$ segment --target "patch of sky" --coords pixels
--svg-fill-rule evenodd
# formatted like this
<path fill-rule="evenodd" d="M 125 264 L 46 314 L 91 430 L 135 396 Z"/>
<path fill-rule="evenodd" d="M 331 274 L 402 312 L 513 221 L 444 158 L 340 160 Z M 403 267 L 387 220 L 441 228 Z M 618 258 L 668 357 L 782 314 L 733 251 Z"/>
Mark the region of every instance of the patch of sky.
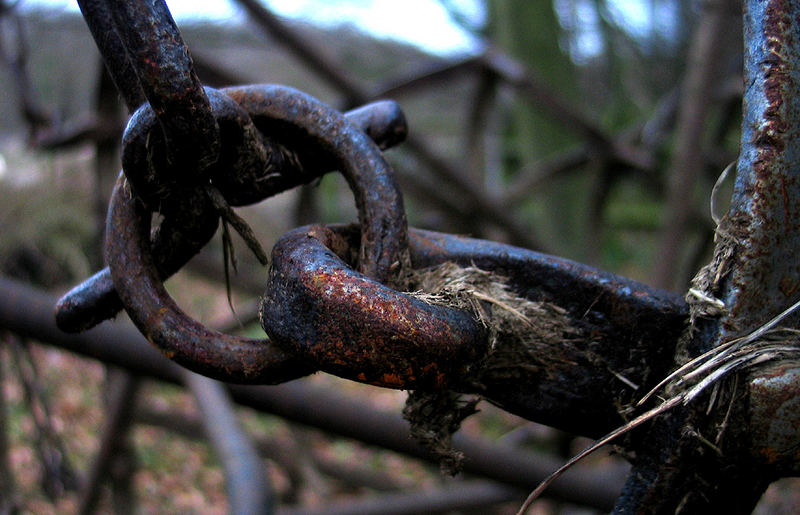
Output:
<path fill-rule="evenodd" d="M 317 0 L 267 0 L 266 4 L 280 14 L 289 18 L 302 19 L 324 26 L 350 25 L 378 37 L 407 42 L 433 53 L 444 54 L 470 53 L 475 51 L 481 46 L 476 37 L 453 19 L 458 19 L 477 26 L 485 24 L 485 8 L 481 0 L 452 0 L 445 2 L 433 0 L 407 0 L 400 2 L 381 0 L 339 0 L 335 2 L 324 2 Z"/>
<path fill-rule="evenodd" d="M 562 45 L 569 53 L 573 61 L 579 64 L 583 64 L 602 54 L 605 49 L 600 18 L 595 0 L 554 0 L 554 7 L 560 23 L 565 32 Z"/>
<path fill-rule="evenodd" d="M 483 48 L 478 32 L 486 25 L 487 10 L 485 0 L 406 0 L 402 2 L 387 0 L 262 0 L 265 6 L 281 16 L 329 27 L 349 25 L 376 37 L 401 41 L 417 46 L 431 53 L 449 56 L 479 52 Z M 605 17 L 637 38 L 645 38 L 654 31 L 667 36 L 675 31 L 678 18 L 676 0 L 552 0 L 560 21 L 567 33 L 565 44 L 576 62 L 586 62 L 604 52 L 601 15 Z M 233 0 L 167 0 L 168 6 L 178 22 L 209 21 L 231 23 L 243 20 L 245 16 L 241 8 Z M 77 2 L 73 0 L 20 0 L 22 8 L 48 8 L 64 11 L 77 11 Z"/>
<path fill-rule="evenodd" d="M 560 22 L 565 31 L 564 45 L 576 63 L 584 64 L 603 54 L 605 47 L 602 23 L 605 21 L 619 27 L 639 43 L 646 52 L 651 44 L 665 44 L 676 39 L 680 14 L 678 0 L 554 0 L 554 6 Z"/>

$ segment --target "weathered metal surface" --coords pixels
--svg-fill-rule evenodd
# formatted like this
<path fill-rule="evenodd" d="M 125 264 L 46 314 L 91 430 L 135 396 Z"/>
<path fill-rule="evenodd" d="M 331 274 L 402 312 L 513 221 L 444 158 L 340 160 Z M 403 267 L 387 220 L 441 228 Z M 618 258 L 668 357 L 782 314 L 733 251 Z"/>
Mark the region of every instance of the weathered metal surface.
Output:
<path fill-rule="evenodd" d="M 474 266 L 501 274 L 508 279 L 508 286 L 519 295 L 531 301 L 549 303 L 562 309 L 569 324 L 578 334 L 577 338 L 567 338 L 557 346 L 534 342 L 526 357 L 520 357 L 519 367 L 512 370 L 477 370 L 474 377 L 465 379 L 465 386 L 484 395 L 489 400 L 512 413 L 578 434 L 600 436 L 624 422 L 620 411 L 667 374 L 671 366 L 676 343 L 687 325 L 688 309 L 682 298 L 623 277 L 569 260 L 495 242 L 427 231 L 410 230 L 411 261 L 414 268 L 423 268 L 449 261 L 465 266 Z"/>
<path fill-rule="evenodd" d="M 125 308 L 135 325 L 170 358 L 195 372 L 232 382 L 282 382 L 308 373 L 311 369 L 266 341 L 227 336 L 208 329 L 182 312 L 166 292 L 151 254 L 149 233 L 151 213 L 133 193 L 128 182 L 121 178 L 113 195 L 107 226 L 106 255 L 114 285 Z M 407 250 L 407 226 L 401 197 L 390 169 L 377 147 L 361 130 L 350 124 L 342 115 L 309 96 L 288 88 L 273 86 L 257 90 L 263 95 L 257 97 L 250 91 L 243 90 L 242 102 L 250 100 L 262 107 L 262 121 L 268 119 L 281 134 L 274 134 L 275 138 L 316 149 L 311 155 L 314 159 L 335 164 L 348 181 L 354 193 L 363 229 L 359 249 L 361 268 L 365 274 L 386 281 L 405 258 Z M 204 189 L 184 189 L 180 192 L 198 206 L 200 213 L 213 211 L 206 203 Z M 128 165 L 149 166 L 143 159 Z M 230 97 L 237 99 L 235 90 Z"/>
<path fill-rule="evenodd" d="M 488 242 L 417 232 L 412 233 L 410 259 L 416 267 L 451 261 L 504 273 L 515 291 L 529 300 L 552 304 L 565 313 L 571 335 L 561 344 L 531 342 L 523 363 L 499 373 L 482 360 L 489 353 L 484 331 L 466 313 L 423 305 L 368 279 L 389 280 L 399 264 L 405 264 L 407 237 L 402 201 L 384 160 L 361 132 L 353 130 L 336 112 L 297 92 L 279 88 L 204 90 L 194 74 L 188 52 L 162 0 L 99 3 L 93 24 L 110 27 L 106 58 L 116 78 L 137 76 L 124 94 L 129 106 L 138 104 L 140 88 L 151 103 L 134 116 L 125 137 L 123 167 L 135 192 L 117 188 L 109 222 L 110 241 L 107 253 L 116 289 L 138 327 L 171 358 L 201 373 L 233 381 L 281 382 L 318 368 L 356 380 L 398 388 L 447 388 L 478 393 L 514 413 L 583 434 L 596 435 L 619 425 L 638 388 L 651 386 L 671 368 L 688 313 L 681 299 L 575 263 Z M 691 357 L 759 326 L 800 297 L 800 209 L 793 200 L 800 198 L 798 118 L 800 111 L 800 5 L 784 0 L 746 1 L 745 110 L 741 155 L 732 208 L 722 224 L 712 291 L 703 292 L 724 301 L 723 316 L 701 316 L 684 351 Z M 713 502 L 732 512 L 748 510 L 769 480 L 763 473 L 798 472 L 797 364 L 783 363 L 747 371 L 746 403 L 733 403 L 725 417 L 691 407 L 671 413 L 654 423 L 647 436 L 633 435 L 631 447 L 637 454 L 636 468 L 617 510 L 700 511 Z M 168 258 L 171 249 L 192 254 L 207 235 L 193 218 L 212 212 L 202 187 L 211 182 L 233 206 L 253 202 L 297 179 L 284 172 L 292 168 L 302 178 L 308 169 L 341 168 L 355 193 L 363 233 L 359 241 L 350 230 L 315 227 L 288 234 L 277 248 L 270 281 L 274 284 L 263 303 L 264 325 L 280 344 L 230 337 L 209 331 L 183 314 L 165 292 L 160 277 L 185 258 Z M 81 289 L 63 303 L 67 315 L 94 301 Z M 151 245 L 149 223 L 154 210 L 166 215 L 160 232 Z M 717 445 L 699 437 L 720 426 Z M 719 391 L 736 401 L 736 388 L 723 384 Z M 701 492 L 691 482 L 695 477 L 711 485 Z M 729 414 L 740 427 L 724 433 Z M 154 261 L 160 236 L 168 248 Z M 108 281 L 98 277 L 93 287 L 108 288 Z M 362 274 L 353 271 L 340 259 L 359 265 Z M 648 436 L 663 444 L 658 450 L 646 442 Z M 689 490 L 684 498 L 664 493 Z M 696 439 L 717 451 L 710 455 Z M 748 442 L 737 437 L 751 429 Z"/>
<path fill-rule="evenodd" d="M 134 112 L 146 99 L 142 90 L 135 70 L 127 55 L 124 44 L 117 30 L 113 16 L 106 0 L 78 0 L 78 5 L 115 85 L 120 92 L 129 112 Z"/>
<path fill-rule="evenodd" d="M 735 246 L 733 260 L 729 265 L 729 278 L 720 297 L 728 308 L 728 314 L 722 322 L 721 340 L 755 329 L 800 298 L 800 205 L 797 201 L 800 196 L 800 90 L 800 3 L 785 0 L 745 1 L 745 83 L 743 132 L 733 204 L 721 228 L 731 236 Z"/>
<path fill-rule="evenodd" d="M 352 258 L 353 239 L 358 242 L 358 232 L 334 232 L 322 226 L 311 226 L 297 229 L 283 236 L 274 247 L 268 285 L 261 304 L 260 317 L 265 331 L 288 352 L 324 371 L 353 380 L 390 388 L 417 389 L 434 389 L 461 383 L 472 367 L 486 353 L 488 345 L 485 328 L 468 313 L 455 309 L 432 305 L 389 288 L 357 272 L 342 260 Z"/>
<path fill-rule="evenodd" d="M 800 471 L 800 365 L 795 362 L 782 362 L 761 371 L 749 384 L 750 407 L 749 433 L 752 445 L 751 451 L 757 461 L 796 474 Z"/>
<path fill-rule="evenodd" d="M 354 194 L 360 224 L 363 229 L 359 255 L 359 264 L 363 273 L 380 281 L 386 281 L 397 266 L 407 246 L 407 225 L 402 198 L 393 173 L 375 144 L 362 131 L 357 130 L 336 111 L 307 95 L 291 88 L 267 86 L 262 89 L 230 88 L 225 92 L 249 113 L 257 113 L 253 120 L 260 133 L 288 146 L 304 150 L 297 155 L 313 164 L 321 162 L 334 164 L 344 176 Z"/>
<path fill-rule="evenodd" d="M 329 150 L 313 146 L 305 148 L 312 136 L 302 134 L 303 130 L 287 120 L 281 109 L 296 109 L 298 100 L 305 95 L 291 88 L 274 85 L 252 85 L 218 89 L 206 88 L 212 112 L 220 130 L 219 162 L 205 171 L 202 176 L 176 172 L 176 167 L 167 154 L 168 142 L 164 141 L 156 112 L 147 104 L 138 109 L 129 122 L 123 138 L 123 167 L 136 192 L 154 211 L 169 212 L 173 204 L 186 196 L 186 190 L 195 190 L 209 182 L 219 189 L 230 205 L 237 206 L 254 203 L 276 193 L 318 178 L 321 173 L 335 168 L 339 165 Z M 407 132 L 404 114 L 394 101 L 382 101 L 364 106 L 347 114 L 345 118 L 365 132 L 383 149 L 403 141 Z M 336 112 L 318 102 L 310 102 L 306 96 L 303 118 L 312 114 L 322 120 Z"/>
<path fill-rule="evenodd" d="M 179 367 L 164 357 L 132 327 L 124 323 L 105 324 L 84 333 L 75 335 L 60 331 L 47 311 L 55 302 L 55 296 L 22 283 L 0 277 L 0 327 L 16 333 L 143 376 L 176 384 L 182 384 L 182 373 Z M 302 424 L 429 461 L 435 461 L 428 451 L 408 437 L 408 424 L 399 414 L 376 410 L 339 392 L 311 386 L 300 380 L 288 384 L 273 386 L 227 385 L 235 401 L 242 405 Z M 559 460 L 475 437 L 456 434 L 453 444 L 466 454 L 464 471 L 527 490 L 533 488 L 559 465 Z M 608 511 L 612 505 L 621 485 L 620 477 L 606 471 L 585 470 L 571 472 L 570 477 L 555 483 L 548 493 L 555 498 Z"/>
<path fill-rule="evenodd" d="M 413 229 L 409 231 L 411 265 L 417 269 L 450 262 L 500 273 L 508 278 L 508 286 L 526 299 L 558 306 L 578 336 L 567 338 L 559 345 L 534 341 L 518 363 L 501 369 L 486 359 L 489 344 L 486 331 L 465 312 L 427 305 L 367 279 L 346 265 L 358 240 L 357 227 L 316 227 L 300 228 L 285 235 L 274 248 L 269 282 L 262 304 L 261 317 L 264 328 L 278 344 L 322 370 L 350 379 L 392 388 L 433 389 L 445 386 L 458 391 L 478 393 L 512 413 L 582 434 L 601 435 L 622 423 L 620 407 L 631 403 L 637 394 L 634 385 L 645 390 L 668 372 L 677 339 L 685 328 L 689 310 L 679 296 L 649 288 L 645 285 L 577 263 L 498 243 Z"/>
<path fill-rule="evenodd" d="M 267 341 L 226 335 L 210 330 L 187 315 L 178 307 L 166 291 L 156 270 L 150 251 L 150 223 L 151 215 L 131 193 L 122 177 L 117 183 L 111 200 L 107 229 L 106 258 L 116 290 L 131 319 L 148 340 L 159 348 L 165 355 L 187 368 L 207 376 L 231 382 L 254 383 L 279 383 L 311 373 L 311 369 Z"/>
<path fill-rule="evenodd" d="M 501 243 L 462 236 L 415 229 L 410 232 L 412 265 L 416 268 L 427 267 L 447 261 L 452 261 L 466 266 L 473 262 L 479 268 L 501 272 L 508 277 L 510 286 L 523 296 L 531 300 L 553 301 L 585 317 L 596 316 L 606 319 L 621 327 L 632 324 L 630 330 L 633 335 L 637 330 L 654 331 L 665 324 L 671 325 L 678 321 L 683 324 L 688 313 L 684 300 L 677 294 L 660 290 L 619 275 L 566 259 Z"/>
<path fill-rule="evenodd" d="M 174 198 L 170 217 L 164 219 L 156 234 L 152 236 L 152 254 L 162 279 L 166 279 L 186 264 L 213 235 L 217 227 L 217 214 L 200 209 L 184 209 L 188 200 L 185 196 Z M 56 319 L 59 327 L 66 332 L 80 332 L 116 315 L 122 308 L 108 269 L 106 268 L 69 291 L 58 303 L 56 309 Z M 253 191 L 259 192 L 261 200 L 311 181 L 331 171 L 336 163 L 327 163 L 327 167 L 307 162 L 303 165 L 295 159 L 281 159 L 274 157 L 272 168 L 266 169 L 267 162 L 255 163 L 253 169 L 226 167 L 217 177 L 218 183 L 223 181 L 242 183 L 242 176 L 250 178 L 255 184 L 243 185 L 241 196 L 230 195 L 234 202 L 256 201 Z M 368 104 L 345 114 L 346 119 L 372 138 L 380 148 L 388 148 L 402 142 L 407 131 L 406 120 L 400 107 L 394 101 L 382 101 Z M 220 124 L 222 129 L 222 144 L 220 165 L 227 161 L 225 157 L 241 147 L 234 128 L 226 122 Z M 143 115 L 140 119 L 148 122 L 135 130 L 145 135 L 156 126 L 153 116 Z M 238 99 L 246 98 L 248 91 L 264 92 L 267 86 L 251 86 L 235 89 Z M 260 125 L 266 115 L 257 101 L 247 106 L 255 109 L 254 118 Z M 232 186 L 223 185 L 222 189 L 232 192 Z M 241 165 L 245 162 L 237 157 L 236 162 Z M 267 142 L 259 135 L 258 141 Z M 264 100 L 264 94 L 258 94 L 260 99 Z"/>
<path fill-rule="evenodd" d="M 139 79 L 139 83 L 163 130 L 168 158 L 173 167 L 171 171 L 174 176 L 187 175 L 198 178 L 219 159 L 219 129 L 213 116 L 209 100 L 196 74 L 187 48 L 164 0 L 127 0 L 123 2 L 107 0 L 107 5 L 130 61 Z"/>
<path fill-rule="evenodd" d="M 218 227 L 219 217 L 213 210 L 192 208 L 189 204 L 193 199 L 185 197 L 176 201 L 176 207 L 189 207 L 185 209 L 175 209 L 170 217 L 164 219 L 151 237 L 151 253 L 160 277 L 164 281 L 183 267 L 214 235 Z M 114 286 L 109 269 L 105 268 L 69 291 L 56 303 L 55 314 L 58 327 L 67 332 L 78 332 L 86 330 L 105 320 L 112 318 L 124 308 Z M 195 197 L 195 201 L 205 205 L 205 199 Z"/>
<path fill-rule="evenodd" d="M 379 100 L 346 112 L 345 115 L 349 122 L 360 128 L 376 143 L 381 150 L 385 150 L 401 143 L 406 139 L 408 132 L 407 122 L 404 114 L 398 103 L 392 100 Z"/>
<path fill-rule="evenodd" d="M 737 174 L 731 208 L 719 223 L 714 259 L 698 280 L 707 296 L 721 300 L 725 307 L 717 306 L 713 312 L 699 310 L 690 339 L 683 350 L 692 359 L 735 338 L 751 334 L 800 299 L 800 194 L 800 3 L 786 0 L 749 0 L 744 3 L 744 96 L 742 133 Z M 797 474 L 796 458 L 798 393 L 796 363 L 762 364 L 756 364 L 732 375 L 739 379 L 716 383 L 710 400 L 705 397 L 682 409 L 674 409 L 634 442 L 637 461 L 616 510 L 622 513 L 630 511 L 699 513 L 712 510 L 729 513 L 750 513 L 769 482 L 782 475 Z M 797 315 L 784 319 L 779 326 L 797 327 Z M 652 446 L 653 441 L 660 441 L 659 449 Z"/>
<path fill-rule="evenodd" d="M 78 333 L 89 329 L 101 322 L 115 317 L 123 308 L 115 289 L 108 268 L 104 269 L 75 286 L 62 296 L 55 305 L 55 319 L 58 326 L 62 331 L 69 333 Z"/>

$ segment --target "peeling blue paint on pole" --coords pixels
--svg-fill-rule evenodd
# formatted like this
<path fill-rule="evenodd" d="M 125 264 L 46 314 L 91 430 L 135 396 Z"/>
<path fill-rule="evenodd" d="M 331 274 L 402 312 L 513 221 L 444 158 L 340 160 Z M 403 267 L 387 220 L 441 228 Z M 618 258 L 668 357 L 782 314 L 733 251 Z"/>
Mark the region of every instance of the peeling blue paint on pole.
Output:
<path fill-rule="evenodd" d="M 800 88 L 800 3 L 792 0 L 752 0 L 744 3 L 744 25 L 746 46 L 744 56 L 745 91 L 742 142 L 736 183 L 731 210 L 720 228 L 730 237 L 736 247 L 721 297 L 728 308 L 728 316 L 723 319 L 720 336 L 724 338 L 752 330 L 786 308 L 800 297 L 800 196 Z"/>

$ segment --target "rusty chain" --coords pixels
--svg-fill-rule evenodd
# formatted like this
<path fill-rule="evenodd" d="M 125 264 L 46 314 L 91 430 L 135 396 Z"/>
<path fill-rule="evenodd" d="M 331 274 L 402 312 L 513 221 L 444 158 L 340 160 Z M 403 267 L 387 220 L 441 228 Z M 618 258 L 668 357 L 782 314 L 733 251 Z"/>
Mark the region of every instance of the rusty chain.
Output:
<path fill-rule="evenodd" d="M 241 105 L 227 112 L 235 115 L 222 123 L 223 135 L 231 134 L 231 145 L 223 145 L 223 152 L 235 156 L 236 161 L 218 175 L 215 184 L 232 195 L 241 190 L 242 196 L 230 196 L 230 204 L 237 205 L 255 202 L 316 179 L 333 169 L 313 160 L 315 156 L 304 156 L 302 160 L 291 157 L 286 149 L 259 135 L 254 138 L 253 123 L 263 121 L 264 116 L 259 114 L 259 102 L 264 102 L 267 95 L 285 94 L 291 97 L 295 93 L 285 88 L 251 86 L 214 91 L 211 98 L 226 96 L 225 91 L 235 92 L 253 113 L 253 118 L 243 112 Z M 166 279 L 178 270 L 207 243 L 217 230 L 218 214 L 214 209 L 208 209 L 210 200 L 186 187 L 183 196 L 173 194 L 166 202 L 156 198 L 157 205 L 170 211 L 151 238 L 152 254 L 162 279 Z M 111 278 L 110 271 L 106 268 L 64 296 L 57 310 L 58 326 L 68 332 L 77 332 L 88 329 L 101 322 L 116 315 L 122 308 Z M 403 139 L 406 129 L 403 113 L 393 101 L 380 101 L 346 113 L 345 117 L 361 130 L 370 135 L 381 148 L 389 148 Z M 137 136 L 131 144 L 143 152 L 147 135 L 155 126 L 150 111 L 145 108 L 145 113 L 128 129 Z M 244 134 L 250 137 L 256 146 L 247 148 L 233 137 L 237 119 L 245 124 Z M 249 177 L 253 187 L 234 189 L 232 183 L 246 183 L 242 177 Z M 147 181 L 155 177 L 151 175 L 140 179 L 145 189 L 152 187 L 158 191 L 157 185 Z M 141 159 L 128 151 L 128 162 Z M 222 105 L 231 109 L 230 99 Z"/>
<path fill-rule="evenodd" d="M 595 334 L 595 345 L 608 346 L 629 340 L 629 326 L 635 322 L 648 338 L 669 342 L 680 328 L 687 312 L 681 299 L 617 276 L 564 260 L 489 242 L 415 230 L 408 236 L 401 196 L 392 172 L 379 151 L 403 140 L 406 122 L 397 104 L 385 100 L 342 115 L 302 92 L 279 86 L 247 86 L 220 89 L 202 88 L 192 69 L 191 59 L 164 4 L 156 3 L 85 1 L 80 4 L 109 69 L 133 114 L 123 137 L 122 170 L 109 210 L 106 240 L 107 268 L 70 291 L 58 303 L 56 315 L 58 326 L 69 332 L 81 331 L 115 315 L 123 307 L 143 334 L 170 358 L 195 371 L 229 382 L 279 383 L 319 369 L 357 381 L 394 388 L 425 389 L 453 388 L 480 394 L 511 411 L 529 417 L 547 411 L 540 405 L 543 395 L 552 406 L 564 392 L 532 393 L 539 381 L 534 372 L 518 378 L 532 389 L 512 387 L 502 373 L 480 371 L 489 346 L 486 330 L 471 312 L 429 304 L 390 288 L 397 273 L 407 265 L 420 269 L 449 261 L 503 272 L 511 278 L 509 286 L 531 297 L 560 305 L 585 334 Z M 261 306 L 261 321 L 271 340 L 248 339 L 221 334 L 188 317 L 168 295 L 161 282 L 182 267 L 217 232 L 221 203 L 228 206 L 250 204 L 313 179 L 334 168 L 342 171 L 355 195 L 361 228 L 311 226 L 288 233 L 275 246 L 268 287 Z M 588 413 L 597 413 L 598 426 L 606 428 L 620 420 L 617 411 L 587 405 Z M 583 365 L 565 373 L 588 384 Z M 150 232 L 153 212 L 163 215 L 160 225 Z"/>
<path fill-rule="evenodd" d="M 496 243 L 408 229 L 401 196 L 392 171 L 379 151 L 401 141 L 406 131 L 402 113 L 394 103 L 371 105 L 346 117 L 304 93 L 278 86 L 248 86 L 216 90 L 203 87 L 194 73 L 190 56 L 163 2 L 91 0 L 80 3 L 111 73 L 133 114 L 123 137 L 122 169 L 109 210 L 105 255 L 110 268 L 74 289 L 59 302 L 56 321 L 66 330 L 81 330 L 111 316 L 122 306 L 142 333 L 167 356 L 187 368 L 229 382 L 277 384 L 319 370 L 357 381 L 393 388 L 477 394 L 517 415 L 587 436 L 601 436 L 623 424 L 638 397 L 637 389 L 652 387 L 671 370 L 690 312 L 681 298 L 584 265 Z M 215 233 L 221 219 L 249 237 L 232 207 L 257 202 L 335 169 L 343 173 L 355 196 L 359 226 L 308 226 L 289 232 L 276 243 L 259 317 L 269 339 L 249 339 L 213 332 L 184 314 L 164 289 L 162 281 L 183 266 Z M 503 274 L 507 288 L 530 301 L 547 305 L 559 320 L 551 334 L 527 349 L 497 350 L 490 332 L 472 311 L 432 305 L 394 289 L 404 284 L 399 274 L 449 262 Z M 636 475 L 621 503 L 638 490 Z M 152 213 L 160 213 L 162 222 L 151 232 Z M 648 454 L 648 445 L 634 442 L 633 448 Z"/>
<path fill-rule="evenodd" d="M 147 140 L 147 135 L 128 137 L 130 126 L 124 138 L 123 167 L 130 186 L 120 181 L 114 194 L 110 210 L 106 254 L 115 288 L 133 321 L 148 338 L 179 363 L 196 371 L 231 381 L 244 382 L 281 382 L 308 372 L 307 367 L 301 367 L 273 345 L 263 341 L 231 337 L 211 332 L 184 315 L 170 300 L 149 255 L 150 211 L 130 194 L 131 189 L 138 194 L 137 182 L 128 171 L 131 142 Z M 377 148 L 364 133 L 349 124 L 342 116 L 308 96 L 285 88 L 271 87 L 258 90 L 267 93 L 260 99 L 269 120 L 283 133 L 296 132 L 295 138 L 306 141 L 318 149 L 320 160 L 329 160 L 341 169 L 355 193 L 364 229 L 360 247 L 362 272 L 386 280 L 392 266 L 403 259 L 406 225 L 399 193 Z M 203 188 L 194 189 L 198 199 L 202 199 Z M 226 199 L 232 196 L 226 188 L 221 190 Z M 214 211 L 207 204 L 204 211 Z M 158 202 L 169 202 L 168 196 Z M 359 155 L 367 157 L 357 161 Z"/>
<path fill-rule="evenodd" d="M 317 370 L 384 387 L 476 393 L 515 414 L 583 435 L 599 436 L 619 426 L 632 412 L 639 387 L 651 388 L 674 367 L 679 351 L 694 356 L 761 323 L 797 293 L 794 268 L 770 278 L 771 303 L 748 289 L 763 287 L 757 279 L 775 262 L 792 262 L 797 238 L 785 238 L 776 244 L 763 231 L 766 221 L 782 221 L 789 235 L 797 220 L 789 202 L 798 183 L 784 172 L 797 150 L 779 138 L 790 130 L 783 95 L 797 102 L 797 71 L 788 64 L 798 45 L 793 24 L 775 15 L 783 8 L 753 3 L 745 22 L 753 48 L 745 71 L 754 78 L 765 67 L 766 87 L 745 97 L 769 106 L 768 110 L 747 109 L 745 129 L 760 133 L 744 141 L 734 206 L 717 234 L 738 246 L 716 256 L 714 281 L 698 294 L 717 294 L 731 310 L 723 316 L 693 312 L 693 333 L 684 333 L 690 311 L 682 299 L 615 275 L 569 261 L 490 242 L 407 228 L 400 191 L 380 150 L 400 142 L 406 133 L 403 115 L 395 103 L 371 104 L 345 116 L 300 92 L 278 86 L 250 86 L 220 89 L 204 88 L 193 71 L 191 58 L 164 2 L 81 0 L 80 6 L 115 81 L 133 115 L 123 138 L 123 169 L 110 205 L 106 247 L 108 268 L 76 288 L 59 301 L 56 318 L 61 329 L 75 332 L 92 326 L 124 308 L 142 333 L 169 357 L 188 368 L 228 382 L 280 383 Z M 259 318 L 270 340 L 247 339 L 213 332 L 185 315 L 165 291 L 162 281 L 182 267 L 216 232 L 220 219 L 243 232 L 248 231 L 231 207 L 257 202 L 335 169 L 342 172 L 353 190 L 359 215 L 359 226 L 307 226 L 287 233 L 276 243 Z M 797 420 L 782 409 L 796 400 L 796 365 L 777 362 L 773 369 L 748 371 L 750 407 L 734 405 L 738 382 L 713 391 L 731 399 L 727 413 L 703 420 L 699 410 L 686 410 L 660 420 L 645 435 L 669 435 L 670 453 L 651 450 L 639 435 L 628 445 L 642 456 L 618 506 L 642 504 L 657 490 L 684 484 L 685 473 L 651 479 L 650 472 L 681 460 L 681 470 L 701 461 L 705 477 L 716 477 L 723 463 L 740 474 L 715 492 L 717 502 L 735 507 L 738 481 L 752 474 L 751 469 L 786 475 L 797 472 L 797 433 L 774 430 Z M 494 351 L 488 330 L 471 311 L 432 305 L 397 290 L 399 273 L 448 262 L 502 273 L 510 290 L 531 301 L 549 304 L 565 321 L 558 345 L 536 347 L 551 355 L 514 354 L 501 365 L 487 358 Z M 733 436 L 751 436 L 753 441 L 719 445 L 719 457 L 706 458 L 695 444 L 701 428 L 718 424 L 721 439 L 732 410 L 742 429 Z M 699 497 L 679 502 L 691 508 L 709 502 Z M 151 231 L 152 213 L 159 213 L 163 220 Z"/>

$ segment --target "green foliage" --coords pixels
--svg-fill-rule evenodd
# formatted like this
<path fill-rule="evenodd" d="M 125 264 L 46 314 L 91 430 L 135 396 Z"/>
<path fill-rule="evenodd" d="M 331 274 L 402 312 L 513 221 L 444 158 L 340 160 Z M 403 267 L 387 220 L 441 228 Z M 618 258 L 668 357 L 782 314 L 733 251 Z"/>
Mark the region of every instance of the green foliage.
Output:
<path fill-rule="evenodd" d="M 521 63 L 554 95 L 608 137 L 619 138 L 621 134 L 636 134 L 646 122 L 659 114 L 670 94 L 679 87 L 684 66 L 685 50 L 695 15 L 688 0 L 644 0 L 631 8 L 640 9 L 639 15 L 622 12 L 618 3 L 605 0 L 554 0 L 550 2 L 533 2 L 522 0 L 487 0 L 488 21 L 486 30 L 488 38 Z M 654 176 L 628 181 L 629 175 L 615 164 L 614 172 L 606 175 L 608 186 L 598 182 L 596 168 L 578 167 L 537 185 L 536 191 L 531 191 L 520 213 L 539 233 L 550 250 L 580 260 L 588 257 L 583 248 L 593 238 L 601 247 L 596 256 L 618 272 L 634 262 L 642 263 L 640 251 L 628 251 L 627 240 L 632 230 L 637 232 L 637 246 L 654 245 L 659 223 L 657 213 L 663 200 L 651 194 L 654 184 L 667 182 L 665 178 Z M 542 114 L 547 106 L 532 104 L 518 95 L 504 106 L 499 134 L 501 176 L 510 183 L 534 163 L 546 161 L 578 147 L 585 137 L 563 117 Z M 667 171 L 670 158 L 670 140 L 665 137 L 672 128 L 668 123 L 647 145 L 655 159 L 654 173 Z M 599 225 L 590 206 L 604 189 L 613 192 L 598 215 L 604 218 Z M 625 180 L 626 196 L 613 194 L 615 182 Z M 600 226 L 609 227 L 601 236 L 591 234 Z M 635 136 L 627 140 L 634 146 L 640 143 Z M 625 233 L 616 240 L 612 233 L 618 230 Z M 595 163 L 592 167 L 608 165 Z"/>
<path fill-rule="evenodd" d="M 551 2 L 519 0 L 489 0 L 487 4 L 489 15 L 487 30 L 491 39 L 512 56 L 517 59 L 546 84 L 565 98 L 573 98 L 577 95 L 575 67 L 569 55 L 561 46 L 561 29 Z M 566 147 L 576 142 L 575 135 L 526 102 L 517 99 L 506 109 L 507 125 L 505 136 L 505 152 L 511 155 L 506 159 L 513 161 L 515 155 L 523 162 Z"/>

